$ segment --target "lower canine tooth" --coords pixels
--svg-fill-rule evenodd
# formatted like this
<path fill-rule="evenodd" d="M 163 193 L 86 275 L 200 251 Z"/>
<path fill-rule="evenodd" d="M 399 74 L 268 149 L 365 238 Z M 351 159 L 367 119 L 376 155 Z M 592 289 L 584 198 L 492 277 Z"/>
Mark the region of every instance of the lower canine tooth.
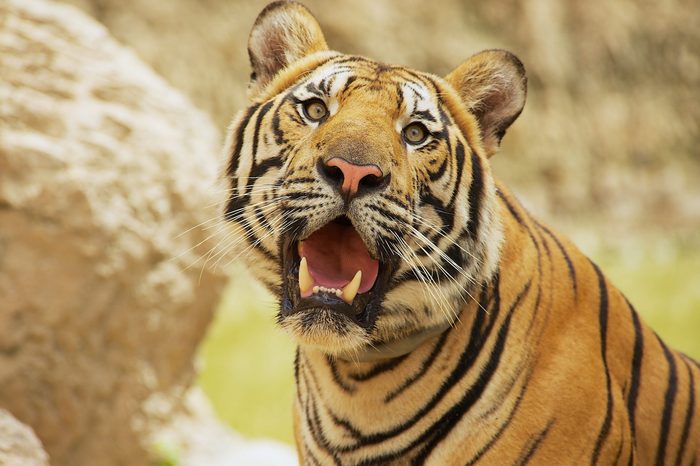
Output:
<path fill-rule="evenodd" d="M 353 301 L 359 289 L 362 277 L 362 273 L 359 269 L 351 281 L 342 290 L 340 297 L 348 304 L 352 304 Z"/>
<path fill-rule="evenodd" d="M 302 257 L 300 262 L 299 269 L 299 283 L 300 291 L 302 295 L 306 294 L 314 288 L 314 282 L 309 272 L 306 258 Z"/>

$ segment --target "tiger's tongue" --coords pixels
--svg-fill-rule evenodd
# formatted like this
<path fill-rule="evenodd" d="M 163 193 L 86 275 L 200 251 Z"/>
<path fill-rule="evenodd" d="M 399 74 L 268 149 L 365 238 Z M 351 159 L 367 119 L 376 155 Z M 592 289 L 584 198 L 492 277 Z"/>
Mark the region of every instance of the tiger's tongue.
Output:
<path fill-rule="evenodd" d="M 299 255 L 307 259 L 309 271 L 316 285 L 331 288 L 341 289 L 351 281 L 359 269 L 363 272 L 358 292 L 363 293 L 371 289 L 377 279 L 379 262 L 371 258 L 364 243 L 359 235 L 352 226 L 332 222 L 314 233 L 307 239 L 299 243 Z"/>

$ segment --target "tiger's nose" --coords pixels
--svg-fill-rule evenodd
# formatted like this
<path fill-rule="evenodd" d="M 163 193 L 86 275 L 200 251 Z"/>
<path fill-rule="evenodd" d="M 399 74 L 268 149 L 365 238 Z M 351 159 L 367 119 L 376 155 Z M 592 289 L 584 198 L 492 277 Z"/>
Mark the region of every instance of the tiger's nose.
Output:
<path fill-rule="evenodd" d="M 335 157 L 325 162 L 321 162 L 319 168 L 321 173 L 328 182 L 341 192 L 347 201 L 354 197 L 373 191 L 378 190 L 388 185 L 389 175 L 384 175 L 381 169 L 376 165 L 371 164 L 365 165 L 360 165 L 354 164 L 340 157 Z"/>

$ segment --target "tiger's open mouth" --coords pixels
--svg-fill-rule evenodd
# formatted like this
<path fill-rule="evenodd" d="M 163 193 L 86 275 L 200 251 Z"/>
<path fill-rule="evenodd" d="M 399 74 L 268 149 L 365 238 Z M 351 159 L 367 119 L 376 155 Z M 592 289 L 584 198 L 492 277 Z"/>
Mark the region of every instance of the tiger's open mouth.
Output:
<path fill-rule="evenodd" d="M 281 313 L 283 317 L 304 311 L 308 314 L 308 318 L 312 319 L 314 310 L 327 309 L 346 317 L 364 328 L 369 329 L 374 324 L 392 269 L 389 261 L 381 261 L 371 255 L 364 241 L 346 216 L 340 216 L 314 232 L 306 238 L 298 241 L 291 238 L 284 238 L 282 243 L 283 273 L 283 291 Z"/>

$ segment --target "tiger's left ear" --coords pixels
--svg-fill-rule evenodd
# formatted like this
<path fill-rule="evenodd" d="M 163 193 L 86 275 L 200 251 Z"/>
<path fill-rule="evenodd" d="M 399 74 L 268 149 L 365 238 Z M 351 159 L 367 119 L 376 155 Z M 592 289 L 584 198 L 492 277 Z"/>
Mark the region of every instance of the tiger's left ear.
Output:
<path fill-rule="evenodd" d="M 307 8 L 299 3 L 292 1 L 276 1 L 266 6 L 257 17 L 250 34 L 248 42 L 248 50 L 252 71 L 248 92 L 250 99 L 254 98 L 281 70 L 298 60 L 315 52 L 329 50 L 318 22 Z"/>
<path fill-rule="evenodd" d="M 446 79 L 460 95 L 468 110 L 475 115 L 479 123 L 484 146 L 489 157 L 496 152 L 507 129 L 521 113 L 526 99 L 527 87 L 527 80 L 524 67 L 520 60 L 512 53 L 502 50 L 488 50 L 472 56 L 448 75 Z"/>

